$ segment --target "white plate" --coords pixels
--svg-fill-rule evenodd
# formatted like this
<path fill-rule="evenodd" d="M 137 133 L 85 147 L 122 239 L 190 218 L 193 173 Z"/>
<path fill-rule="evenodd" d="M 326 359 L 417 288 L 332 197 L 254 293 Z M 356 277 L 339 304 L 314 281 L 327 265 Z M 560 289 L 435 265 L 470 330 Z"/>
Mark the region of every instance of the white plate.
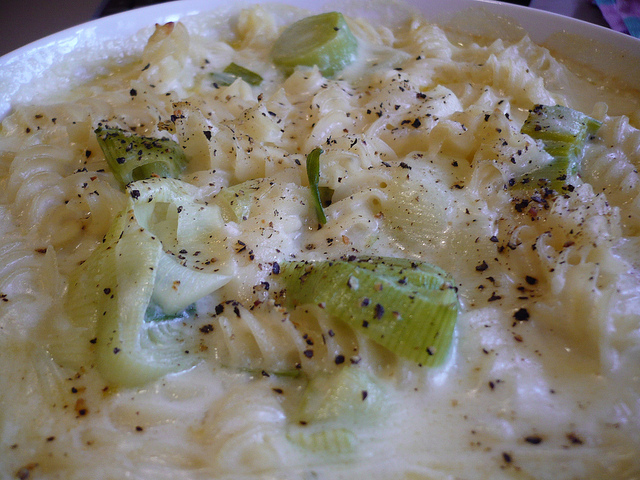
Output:
<path fill-rule="evenodd" d="M 96 73 L 107 56 L 122 58 L 141 49 L 149 36 L 153 24 L 177 20 L 184 16 L 218 9 L 237 10 L 248 3 L 265 3 L 264 0 L 233 2 L 231 8 L 227 0 L 184 0 L 142 8 L 92 21 L 63 31 L 32 43 L 0 58 L 0 119 L 7 115 L 14 103 L 31 101 L 39 95 L 45 95 Z M 315 11 L 338 9 L 346 13 L 357 12 L 370 17 L 373 10 L 379 18 L 402 18 L 408 7 L 415 8 L 432 21 L 447 22 L 456 17 L 456 24 L 461 28 L 482 35 L 496 35 L 495 14 L 503 19 L 502 24 L 519 25 L 535 42 L 549 46 L 555 52 L 623 80 L 640 90 L 640 40 L 598 26 L 544 11 L 487 0 L 408 0 L 404 9 L 396 3 L 387 1 L 366 2 L 367 9 L 357 7 L 358 2 L 327 0 L 287 0 L 283 3 Z M 467 14 L 461 24 L 457 15 L 471 9 L 475 14 Z M 74 65 L 72 70 L 55 70 L 62 65 Z M 376 8 L 368 8 L 375 2 Z"/>

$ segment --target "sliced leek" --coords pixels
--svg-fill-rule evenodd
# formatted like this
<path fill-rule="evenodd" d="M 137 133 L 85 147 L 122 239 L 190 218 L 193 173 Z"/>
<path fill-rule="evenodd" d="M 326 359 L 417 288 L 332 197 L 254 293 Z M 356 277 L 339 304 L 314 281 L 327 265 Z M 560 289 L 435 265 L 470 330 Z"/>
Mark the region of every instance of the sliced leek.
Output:
<path fill-rule="evenodd" d="M 543 143 L 545 151 L 554 158 L 549 163 L 523 175 L 515 180 L 513 186 L 517 188 L 546 188 L 557 191 L 562 191 L 567 185 L 567 178 L 579 172 L 581 157 L 587 139 L 599 129 L 601 122 L 573 109 L 558 105 L 554 106 L 536 105 L 531 111 L 520 131 Z"/>
<path fill-rule="evenodd" d="M 232 84 L 237 78 L 236 76 L 228 73 L 222 72 L 213 72 L 211 75 L 214 87 L 218 88 L 222 86 L 228 86 Z"/>
<path fill-rule="evenodd" d="M 237 64 L 232 62 L 225 68 L 223 72 L 238 78 L 242 78 L 245 82 L 251 85 L 256 86 L 260 85 L 263 79 L 260 75 L 248 69 Z"/>
<path fill-rule="evenodd" d="M 116 218 L 102 243 L 71 276 L 66 302 L 70 316 L 81 314 L 86 317 L 72 320 L 95 326 L 95 351 L 97 368 L 108 383 L 131 387 L 140 386 L 165 374 L 185 370 L 199 361 L 188 336 L 188 329 L 183 329 L 184 310 L 200 298 L 220 288 L 231 279 L 230 275 L 191 262 L 191 266 L 179 263 L 171 249 L 184 244 L 198 244 L 201 252 L 208 249 L 203 234 L 198 232 L 198 212 L 206 225 L 212 225 L 212 218 L 219 219 L 218 228 L 224 227 L 217 207 L 196 205 L 189 194 L 189 186 L 175 180 L 155 180 L 130 184 L 129 191 L 132 195 L 127 209 Z M 177 321 L 165 320 L 177 317 Z M 166 246 L 163 238 L 169 239 Z"/>
<path fill-rule="evenodd" d="M 115 177 L 123 186 L 135 181 L 156 177 L 177 178 L 186 167 L 187 161 L 183 150 L 175 141 L 165 138 L 157 139 L 138 135 L 114 128 L 99 128 L 95 131 L 98 142 Z"/>
<path fill-rule="evenodd" d="M 333 373 L 314 377 L 307 386 L 303 394 L 296 417 L 297 422 L 307 424 L 314 424 L 320 422 L 342 421 L 346 418 L 349 424 L 370 424 L 384 415 L 385 399 L 385 390 L 380 383 L 365 371 L 355 366 L 346 366 Z"/>
<path fill-rule="evenodd" d="M 360 440 L 354 431 L 360 431 L 362 426 L 378 426 L 386 415 L 389 404 L 386 391 L 378 381 L 364 370 L 354 366 L 346 366 L 332 374 L 320 375 L 312 379 L 304 391 L 297 411 L 294 417 L 295 425 L 290 426 L 288 433 L 289 440 L 310 451 L 339 454 L 349 453 L 355 450 Z"/>
<path fill-rule="evenodd" d="M 530 112 L 522 128 L 522 132 L 544 142 L 546 150 L 553 155 L 568 155 L 580 149 L 582 144 L 588 137 L 599 129 L 601 123 L 583 113 L 561 105 L 550 106 L 536 105 Z"/>
<path fill-rule="evenodd" d="M 426 366 L 439 365 L 446 357 L 452 340 L 458 309 L 457 291 L 453 280 L 446 272 L 432 265 L 403 259 L 384 257 L 366 257 L 353 260 L 321 261 L 312 263 L 302 262 L 289 262 L 279 265 L 284 287 L 284 305 L 290 308 L 306 304 L 321 304 L 328 314 L 345 322 L 373 340 L 398 355 Z"/>
<path fill-rule="evenodd" d="M 145 314 L 145 321 L 150 322 L 155 322 L 168 321 L 180 319 L 187 320 L 191 317 L 196 314 L 197 310 L 195 306 L 195 303 L 190 305 L 182 311 L 171 314 L 167 313 L 158 305 L 155 302 L 151 301 L 147 307 Z"/>
<path fill-rule="evenodd" d="M 348 26 L 343 15 L 337 12 L 330 12 L 304 18 L 287 27 L 275 42 L 271 54 L 274 64 L 288 75 L 292 73 L 296 66 L 316 66 L 324 76 L 331 77 L 356 60 L 357 56 L 358 43 Z"/>
<path fill-rule="evenodd" d="M 263 79 L 259 74 L 237 64 L 232 62 L 221 72 L 216 72 L 212 73 L 212 78 L 215 85 L 220 86 L 229 86 L 238 78 L 240 78 L 250 85 L 257 86 L 262 83 Z"/>
<path fill-rule="evenodd" d="M 307 155 L 306 162 L 306 170 L 315 210 L 319 224 L 325 224 L 327 221 L 323 208 L 322 201 L 319 188 L 320 168 L 319 162 L 320 156 L 324 151 L 320 148 L 316 148 Z"/>
<path fill-rule="evenodd" d="M 293 427 L 287 433 L 287 437 L 289 441 L 307 450 L 318 453 L 337 454 L 346 454 L 354 452 L 359 442 L 355 433 L 347 428 L 336 428 L 320 429 L 316 431 L 303 427 Z"/>
<path fill-rule="evenodd" d="M 156 269 L 157 271 L 151 300 L 167 314 L 176 314 L 185 309 L 199 299 L 218 289 L 229 281 L 230 276 L 195 270 L 187 268 L 179 263 L 174 256 L 164 254 L 160 256 Z"/>
<path fill-rule="evenodd" d="M 114 297 L 107 295 L 100 305 L 103 314 L 97 323 L 96 348 L 96 357 L 98 369 L 107 382 L 127 386 L 141 385 L 166 373 L 175 372 L 191 367 L 196 359 L 183 355 L 183 346 L 172 338 L 168 338 L 149 347 L 145 340 L 146 327 L 156 324 L 145 324 L 145 313 L 153 291 L 156 268 L 163 253 L 160 242 L 152 240 L 149 232 L 136 227 L 134 221 L 127 221 L 117 242 L 111 244 L 108 266 L 113 269 L 113 283 L 100 283 L 98 288 L 109 289 Z"/>
<path fill-rule="evenodd" d="M 222 214 L 225 221 L 229 221 L 240 222 L 249 218 L 251 211 L 251 207 L 255 199 L 254 194 L 261 188 L 262 180 L 254 179 L 239 184 L 221 189 L 215 198 L 216 203 L 221 209 Z"/>

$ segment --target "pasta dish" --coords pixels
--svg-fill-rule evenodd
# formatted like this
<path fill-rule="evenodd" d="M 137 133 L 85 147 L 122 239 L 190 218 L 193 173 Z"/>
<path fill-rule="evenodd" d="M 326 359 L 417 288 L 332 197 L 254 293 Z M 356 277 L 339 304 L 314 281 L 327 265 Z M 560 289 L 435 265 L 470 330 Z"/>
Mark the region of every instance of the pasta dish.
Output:
<path fill-rule="evenodd" d="M 586 74 L 523 35 L 517 40 L 473 37 L 412 15 L 399 27 L 335 11 L 318 14 L 263 3 L 226 14 L 207 13 L 156 26 L 137 54 L 106 60 L 101 74 L 32 102 L 16 102 L 0 126 L 0 470 L 1 478 L 73 479 L 352 478 L 409 479 L 631 479 L 640 477 L 640 97 L 634 88 Z"/>

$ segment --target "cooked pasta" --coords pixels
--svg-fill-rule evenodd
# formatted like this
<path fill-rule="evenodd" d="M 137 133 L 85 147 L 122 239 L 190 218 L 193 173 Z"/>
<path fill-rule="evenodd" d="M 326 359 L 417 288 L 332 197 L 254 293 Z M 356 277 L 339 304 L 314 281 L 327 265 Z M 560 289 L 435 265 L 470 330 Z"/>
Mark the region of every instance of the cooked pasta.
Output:
<path fill-rule="evenodd" d="M 636 90 L 571 82 L 578 74 L 524 34 L 516 40 L 472 37 L 413 16 L 397 27 L 353 16 L 344 18 L 358 45 L 354 61 L 331 77 L 301 62 L 289 76 L 273 64 L 271 50 L 284 29 L 309 13 L 265 4 L 247 7 L 226 18 L 212 12 L 157 26 L 136 54 L 105 63 L 105 73 L 41 101 L 15 103 L 0 126 L 0 469 L 1 478 L 83 479 L 328 478 L 516 479 L 637 478 L 640 474 L 640 257 L 638 253 L 640 225 L 640 107 Z M 552 140 L 522 128 L 536 111 L 563 106 L 595 125 L 582 139 Z M 173 180 L 156 173 L 150 145 L 162 138 L 176 143 L 186 159 L 186 169 Z M 339 292 L 328 300 L 294 298 L 315 267 L 325 264 L 353 268 L 340 286 L 330 272 L 314 288 Z M 414 313 L 394 304 L 422 305 L 417 322 L 437 331 L 419 353 L 402 351 L 405 340 L 426 330 L 410 330 Z M 135 150 L 130 157 L 111 158 L 94 131 L 122 132 L 118 140 Z M 127 161 L 135 180 L 123 187 L 112 173 Z M 445 307 L 458 311 L 452 339 L 446 338 Z M 320 148 L 316 186 L 306 158 Z M 259 75 L 257 86 L 228 70 Z M 443 357 L 439 366 L 406 358 Z M 555 178 L 537 178 L 551 167 Z"/>

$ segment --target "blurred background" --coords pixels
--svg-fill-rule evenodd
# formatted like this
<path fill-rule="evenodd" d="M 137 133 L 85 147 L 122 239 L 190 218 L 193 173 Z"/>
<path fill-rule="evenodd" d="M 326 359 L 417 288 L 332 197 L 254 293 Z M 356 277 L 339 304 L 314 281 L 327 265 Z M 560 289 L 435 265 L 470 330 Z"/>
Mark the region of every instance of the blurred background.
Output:
<path fill-rule="evenodd" d="M 158 3 L 163 3 L 169 0 L 0 0 L 0 55 L 4 54 L 48 35 L 84 22 L 112 14 Z M 598 7 L 589 0 L 505 0 L 505 3 L 511 3 L 549 11 L 576 18 L 601 25 L 607 25 Z"/>

